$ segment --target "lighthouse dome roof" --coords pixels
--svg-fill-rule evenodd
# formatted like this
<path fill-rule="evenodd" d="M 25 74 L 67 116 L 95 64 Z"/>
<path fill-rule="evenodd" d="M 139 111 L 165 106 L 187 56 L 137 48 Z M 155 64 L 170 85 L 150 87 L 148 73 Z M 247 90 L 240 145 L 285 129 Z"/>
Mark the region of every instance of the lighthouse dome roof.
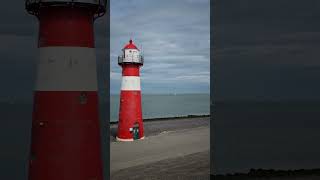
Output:
<path fill-rule="evenodd" d="M 136 46 L 131 39 L 130 39 L 129 43 L 125 45 L 123 49 L 135 49 L 139 50 Z"/>

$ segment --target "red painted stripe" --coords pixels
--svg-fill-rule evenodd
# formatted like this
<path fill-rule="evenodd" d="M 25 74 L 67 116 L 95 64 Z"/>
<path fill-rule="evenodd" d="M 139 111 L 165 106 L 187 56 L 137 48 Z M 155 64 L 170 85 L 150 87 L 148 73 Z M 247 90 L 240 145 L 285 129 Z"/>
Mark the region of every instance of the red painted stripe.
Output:
<path fill-rule="evenodd" d="M 144 135 L 143 121 L 142 117 L 141 96 L 141 91 L 121 91 L 120 104 L 119 120 L 118 125 L 118 131 L 117 135 L 119 138 L 126 139 L 131 139 L 133 138 L 133 134 L 129 131 L 129 128 L 132 128 L 135 122 L 138 122 L 139 126 L 139 137 L 143 137 Z"/>
<path fill-rule="evenodd" d="M 87 8 L 55 7 L 45 7 L 41 8 L 39 16 L 40 25 L 39 34 L 39 47 L 56 46 L 66 46 L 89 47 L 94 48 L 94 42 L 93 19 L 94 13 Z"/>
<path fill-rule="evenodd" d="M 85 92 L 81 97 L 81 92 L 56 92 L 36 91 L 34 95 L 34 107 L 32 129 L 32 137 L 31 156 L 29 174 L 29 180 L 56 180 L 61 179 L 87 180 L 89 179 L 102 180 L 102 165 L 101 150 L 100 133 L 98 113 L 98 99 L 97 92 Z"/>
<path fill-rule="evenodd" d="M 140 71 L 139 69 L 140 65 L 136 64 L 123 64 L 122 67 L 122 76 L 140 76 Z"/>

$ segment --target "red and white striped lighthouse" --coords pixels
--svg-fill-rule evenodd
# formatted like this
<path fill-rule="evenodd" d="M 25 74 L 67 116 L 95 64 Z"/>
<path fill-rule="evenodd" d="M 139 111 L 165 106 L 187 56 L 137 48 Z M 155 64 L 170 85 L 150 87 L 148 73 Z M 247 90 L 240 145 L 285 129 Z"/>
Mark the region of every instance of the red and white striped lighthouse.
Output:
<path fill-rule="evenodd" d="M 39 21 L 39 36 L 38 43 L 39 55 L 36 80 L 36 84 L 34 92 L 34 101 L 31 148 L 29 166 L 29 180 L 102 180 L 102 163 L 100 133 L 98 110 L 97 75 L 96 68 L 96 61 L 94 44 L 94 19 L 104 15 L 106 8 L 106 4 L 105 0 L 101 1 L 91 0 L 26 0 L 26 10 L 37 17 Z"/>
<path fill-rule="evenodd" d="M 122 78 L 120 99 L 119 120 L 118 124 L 117 141 L 132 141 L 135 139 L 143 139 L 144 137 L 143 121 L 142 116 L 141 96 L 140 75 L 140 68 L 143 64 L 143 57 L 140 53 L 139 49 L 135 45 L 131 39 L 128 44 L 122 49 L 122 55 L 118 57 L 118 63 L 122 68 Z"/>

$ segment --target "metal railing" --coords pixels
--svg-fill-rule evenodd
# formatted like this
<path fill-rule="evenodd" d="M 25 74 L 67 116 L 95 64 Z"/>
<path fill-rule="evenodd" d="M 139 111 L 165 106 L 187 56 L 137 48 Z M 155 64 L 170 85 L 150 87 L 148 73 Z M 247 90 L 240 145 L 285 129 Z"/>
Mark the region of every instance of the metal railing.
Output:
<path fill-rule="evenodd" d="M 125 57 L 122 55 L 120 56 L 118 56 L 118 63 L 119 65 L 125 63 L 132 63 L 139 64 L 143 65 L 144 61 L 144 57 L 142 55 L 138 55 L 138 57 L 132 57 L 134 56 L 130 57 Z"/>
<path fill-rule="evenodd" d="M 38 16 L 39 10 L 41 7 L 50 6 L 68 6 L 91 7 L 97 8 L 95 15 L 95 19 L 104 15 L 106 11 L 107 1 L 108 0 L 26 0 L 25 3 L 25 7 L 26 9 L 30 14 Z"/>

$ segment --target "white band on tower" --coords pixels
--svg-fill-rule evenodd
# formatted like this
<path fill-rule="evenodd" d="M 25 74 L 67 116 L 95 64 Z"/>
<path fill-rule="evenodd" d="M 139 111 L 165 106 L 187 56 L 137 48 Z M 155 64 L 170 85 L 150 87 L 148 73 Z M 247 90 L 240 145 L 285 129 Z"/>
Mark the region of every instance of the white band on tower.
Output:
<path fill-rule="evenodd" d="M 139 90 L 141 90 L 140 83 L 140 77 L 138 76 L 124 76 L 122 77 L 121 90 L 141 91 Z"/>
<path fill-rule="evenodd" d="M 44 47 L 40 48 L 40 55 L 38 65 L 38 71 L 35 90 L 40 91 L 97 91 L 96 59 L 95 50 L 94 48 L 82 47 Z"/>

